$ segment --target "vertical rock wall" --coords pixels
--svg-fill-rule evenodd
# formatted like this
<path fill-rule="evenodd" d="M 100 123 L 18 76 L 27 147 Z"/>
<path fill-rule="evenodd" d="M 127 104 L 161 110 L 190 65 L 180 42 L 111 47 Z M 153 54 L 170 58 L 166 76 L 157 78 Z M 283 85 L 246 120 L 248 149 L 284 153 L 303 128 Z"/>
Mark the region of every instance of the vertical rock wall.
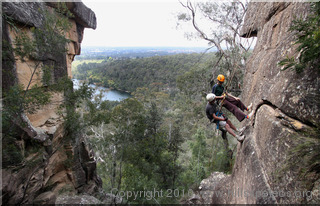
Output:
<path fill-rule="evenodd" d="M 287 55 L 296 57 L 294 41 L 294 33 L 288 31 L 292 21 L 295 17 L 305 18 L 309 12 L 309 3 L 267 2 L 269 3 L 250 3 L 242 32 L 243 37 L 249 38 L 257 35 L 257 42 L 252 54 L 247 63 L 244 79 L 244 89 L 241 97 L 245 104 L 253 103 L 255 114 L 251 122 L 243 122 L 241 126 L 246 126 L 245 134 L 246 138 L 242 144 L 238 143 L 236 160 L 232 174 L 219 179 L 214 183 L 214 187 L 211 191 L 211 203 L 246 204 L 266 203 L 270 204 L 287 203 L 320 203 L 319 188 L 319 171 L 307 173 L 302 176 L 298 165 L 287 167 L 290 153 L 296 146 L 305 142 L 310 130 L 316 127 L 320 119 L 319 113 L 320 97 L 319 73 L 306 68 L 300 75 L 292 70 L 282 71 L 278 63 Z M 201 184 L 201 188 L 208 188 L 207 184 L 210 180 L 204 180 Z M 293 154 L 298 158 L 302 154 Z"/>
<path fill-rule="evenodd" d="M 17 129 L 15 144 L 19 148 L 24 160 L 21 164 L 9 167 L 2 168 L 2 194 L 1 199 L 4 204 L 23 204 L 44 203 L 53 204 L 59 194 L 64 193 L 74 194 L 81 193 L 93 194 L 98 191 L 101 186 L 101 181 L 96 173 L 96 163 L 82 136 L 72 137 L 76 139 L 74 144 L 67 140 L 61 115 L 57 113 L 57 109 L 64 99 L 63 93 L 54 93 L 50 104 L 43 106 L 33 113 L 22 115 L 30 130 L 30 133 Z M 51 10 L 58 5 L 53 2 L 48 3 L 40 2 L 6 2 L 2 4 L 2 13 L 11 19 L 9 24 L 6 20 L 2 22 L 2 41 L 10 44 L 4 44 L 4 48 L 7 53 L 3 59 L 2 63 L 3 83 L 2 87 L 5 92 L 7 90 L 16 83 L 22 84 L 26 89 L 31 78 L 33 65 L 40 63 L 41 67 L 45 65 L 53 65 L 53 85 L 59 79 L 66 76 L 71 77 L 71 65 L 75 55 L 79 55 L 81 50 L 80 45 L 83 38 L 83 34 L 84 28 L 96 28 L 96 18 L 94 13 L 81 2 L 68 2 L 66 3 L 69 10 L 74 16 L 68 20 L 72 26 L 65 36 L 70 42 L 66 45 L 67 51 L 64 55 L 49 54 L 40 60 L 34 60 L 26 59 L 22 61 L 14 54 L 9 45 L 14 46 L 15 35 L 18 35 L 16 28 L 26 32 L 31 37 L 31 27 L 37 28 L 42 26 L 45 17 L 41 11 L 46 10 Z M 42 72 L 38 76 L 33 76 L 30 87 L 36 84 L 42 85 L 41 80 Z M 34 132 L 36 136 L 30 136 Z M 39 134 L 43 134 L 40 139 Z"/>

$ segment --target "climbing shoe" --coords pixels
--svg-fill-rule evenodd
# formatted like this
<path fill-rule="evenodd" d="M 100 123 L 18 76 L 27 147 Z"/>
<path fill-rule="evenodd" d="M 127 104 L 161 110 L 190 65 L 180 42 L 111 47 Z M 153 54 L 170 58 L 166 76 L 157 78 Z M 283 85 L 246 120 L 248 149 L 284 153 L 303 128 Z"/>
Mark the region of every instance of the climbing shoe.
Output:
<path fill-rule="evenodd" d="M 247 119 L 251 119 L 254 113 L 254 111 L 251 111 L 246 117 Z"/>
<path fill-rule="evenodd" d="M 244 127 L 240 129 L 235 130 L 239 133 L 240 136 L 242 133 L 243 133 L 246 127 Z"/>
<path fill-rule="evenodd" d="M 250 111 L 251 110 L 253 105 L 252 106 L 252 102 L 247 108 L 247 111 Z"/>
<path fill-rule="evenodd" d="M 241 135 L 236 135 L 237 140 L 240 142 L 242 142 L 244 140 L 245 136 L 244 135 L 240 136 Z"/>

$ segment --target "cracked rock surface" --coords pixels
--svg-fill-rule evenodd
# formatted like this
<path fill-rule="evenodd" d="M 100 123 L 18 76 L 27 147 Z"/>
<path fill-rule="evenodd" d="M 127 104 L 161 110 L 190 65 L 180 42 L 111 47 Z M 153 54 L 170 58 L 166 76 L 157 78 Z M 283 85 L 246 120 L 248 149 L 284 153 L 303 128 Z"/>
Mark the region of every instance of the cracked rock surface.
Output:
<path fill-rule="evenodd" d="M 298 168 L 284 169 L 290 151 L 307 136 L 304 132 L 316 127 L 320 119 L 319 113 L 320 97 L 319 74 L 315 71 L 308 69 L 299 74 L 292 70 L 281 71 L 281 67 L 277 63 L 287 55 L 295 56 L 294 34 L 288 31 L 292 20 L 297 16 L 306 17 L 309 11 L 309 3 L 266 2 L 264 3 L 250 3 L 244 25 L 242 29 L 242 36 L 247 37 L 257 36 L 257 42 L 252 54 L 247 62 L 242 95 L 242 99 L 246 105 L 253 103 L 255 114 L 250 124 L 244 122 L 242 123 L 246 128 L 244 132 L 246 138 L 242 144 L 238 143 L 236 161 L 231 175 L 226 177 L 218 178 L 222 174 L 214 173 L 206 179 L 210 188 L 210 198 L 204 198 L 206 204 L 257 204 L 320 203 L 319 195 L 315 195 L 319 190 L 319 174 L 310 174 L 309 184 L 300 181 Z M 218 197 L 214 194 L 220 191 L 225 195 Z"/>

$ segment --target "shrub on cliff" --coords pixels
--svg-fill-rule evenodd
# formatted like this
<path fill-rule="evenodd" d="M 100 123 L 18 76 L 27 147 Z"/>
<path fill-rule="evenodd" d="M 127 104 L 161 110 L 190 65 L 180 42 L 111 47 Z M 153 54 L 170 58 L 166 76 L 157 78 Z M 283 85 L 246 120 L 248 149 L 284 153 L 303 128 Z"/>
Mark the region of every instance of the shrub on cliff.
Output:
<path fill-rule="evenodd" d="M 294 57 L 287 57 L 278 63 L 280 66 L 284 66 L 284 70 L 289 69 L 287 68 L 295 69 L 297 73 L 303 72 L 304 68 L 309 68 L 316 69 L 320 72 L 320 16 L 320 2 L 316 2 L 311 4 L 311 12 L 305 20 L 301 18 L 294 20 L 289 30 L 292 31 L 297 32 L 296 36 L 297 38 L 294 44 L 298 44 L 297 51 L 300 53 L 297 60 L 294 59 Z"/>

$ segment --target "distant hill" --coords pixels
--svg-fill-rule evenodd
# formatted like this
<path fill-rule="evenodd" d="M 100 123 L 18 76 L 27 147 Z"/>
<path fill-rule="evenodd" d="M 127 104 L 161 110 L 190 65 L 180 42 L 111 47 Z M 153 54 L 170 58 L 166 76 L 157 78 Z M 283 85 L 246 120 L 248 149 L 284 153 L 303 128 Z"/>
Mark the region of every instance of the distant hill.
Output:
<path fill-rule="evenodd" d="M 203 53 L 208 49 L 204 47 L 81 47 L 81 55 L 76 57 L 76 60 L 89 59 L 105 59 L 106 57 L 117 58 L 139 58 L 157 56 L 172 55 L 182 53 L 190 54 L 191 53 Z M 207 52 L 214 52 L 217 50 L 211 49 Z"/>

